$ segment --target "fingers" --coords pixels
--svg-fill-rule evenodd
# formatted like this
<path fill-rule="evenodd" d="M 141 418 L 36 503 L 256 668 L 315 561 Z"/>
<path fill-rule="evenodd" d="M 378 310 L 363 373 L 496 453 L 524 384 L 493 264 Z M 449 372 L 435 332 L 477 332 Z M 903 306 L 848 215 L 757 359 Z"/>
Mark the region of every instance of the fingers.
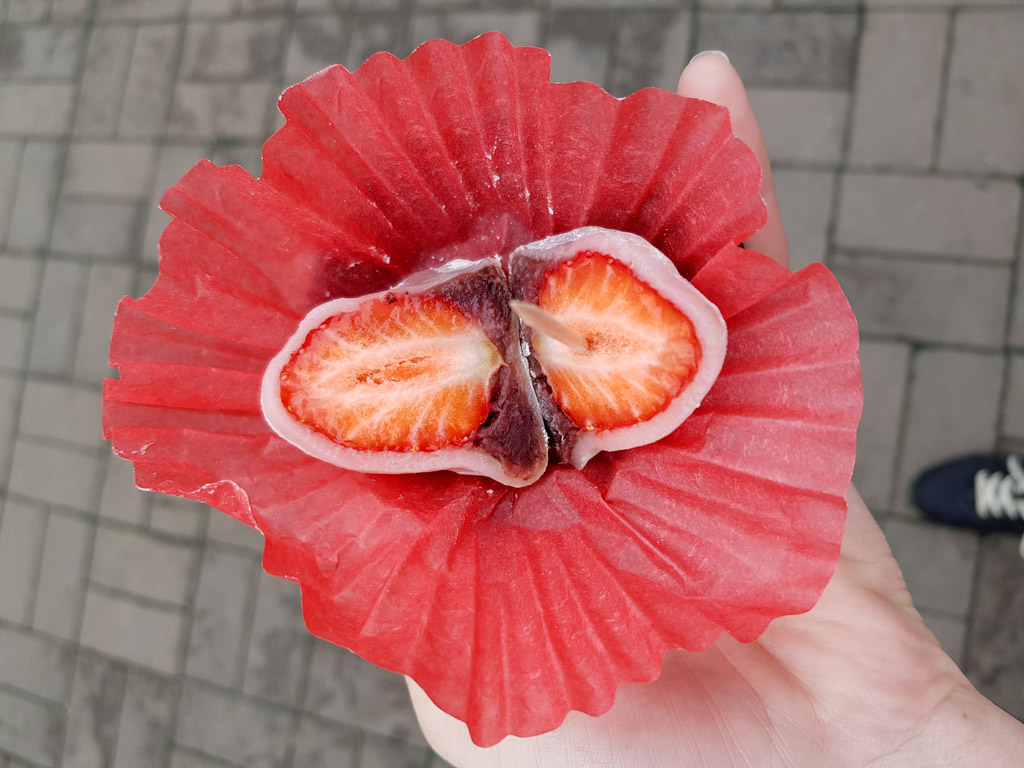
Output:
<path fill-rule="evenodd" d="M 694 58 L 682 72 L 677 90 L 680 95 L 702 99 L 724 106 L 729 110 L 734 134 L 752 148 L 759 160 L 762 168 L 761 193 L 768 208 L 768 221 L 762 229 L 748 238 L 745 245 L 769 256 L 785 266 L 789 263 L 788 248 L 774 188 L 766 145 L 741 79 L 724 54 L 717 52 L 705 52 Z"/>

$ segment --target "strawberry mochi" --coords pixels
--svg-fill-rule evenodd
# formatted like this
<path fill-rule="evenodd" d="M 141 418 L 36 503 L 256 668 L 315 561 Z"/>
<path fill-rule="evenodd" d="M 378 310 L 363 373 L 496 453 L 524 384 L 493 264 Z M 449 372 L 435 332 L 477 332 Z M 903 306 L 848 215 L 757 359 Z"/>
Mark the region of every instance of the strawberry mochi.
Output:
<path fill-rule="evenodd" d="M 260 398 L 267 423 L 282 437 L 314 457 L 353 470 L 370 473 L 410 473 L 446 470 L 487 477 L 516 488 L 539 480 L 551 458 L 582 468 L 596 453 L 631 448 L 657 441 L 672 432 L 698 407 L 722 368 L 727 328 L 716 307 L 680 275 L 670 260 L 639 236 L 595 227 L 586 227 L 522 246 L 510 254 L 507 275 L 498 259 L 459 260 L 415 274 L 390 290 L 359 297 L 335 299 L 312 309 L 265 371 Z"/>

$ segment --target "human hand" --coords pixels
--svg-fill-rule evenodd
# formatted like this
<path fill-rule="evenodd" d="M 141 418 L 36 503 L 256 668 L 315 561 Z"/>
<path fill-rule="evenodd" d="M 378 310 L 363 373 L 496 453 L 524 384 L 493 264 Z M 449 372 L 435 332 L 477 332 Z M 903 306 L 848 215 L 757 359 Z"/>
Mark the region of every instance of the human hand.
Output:
<path fill-rule="evenodd" d="M 557 730 L 532 738 L 509 737 L 488 750 L 473 746 L 465 725 L 438 709 L 412 681 L 409 688 L 424 733 L 436 751 L 459 768 L 486 768 L 615 766 L 620 768 L 767 766 L 858 768 L 984 765 L 988 768 L 1019 765 L 1024 755 L 1024 726 L 980 696 L 946 655 L 914 609 L 901 574 L 882 533 L 853 487 L 848 494 L 848 518 L 837 571 L 816 606 L 805 614 L 776 619 L 756 642 L 744 645 L 725 635 L 704 653 L 667 652 L 660 677 L 652 683 L 623 685 L 610 712 L 596 718 L 572 711 Z M 764 141 L 739 77 L 724 56 L 704 55 L 691 62 L 680 77 L 679 93 L 722 104 L 730 109 L 734 133 L 754 149 L 764 169 L 762 190 L 770 220 L 746 245 L 787 265 L 788 251 L 774 190 Z"/>

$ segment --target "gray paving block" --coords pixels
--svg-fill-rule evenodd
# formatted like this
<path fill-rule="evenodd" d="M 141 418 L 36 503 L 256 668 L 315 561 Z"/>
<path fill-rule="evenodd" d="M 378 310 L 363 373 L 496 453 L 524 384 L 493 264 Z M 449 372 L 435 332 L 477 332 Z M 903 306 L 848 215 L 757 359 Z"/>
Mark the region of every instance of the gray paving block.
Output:
<path fill-rule="evenodd" d="M 545 47 L 551 52 L 551 81 L 556 82 L 566 82 L 583 81 L 592 82 L 607 88 L 610 84 L 611 68 L 611 53 L 620 21 L 609 13 L 598 11 L 564 11 L 552 15 L 548 21 Z"/>
<path fill-rule="evenodd" d="M 176 85 L 168 125 L 168 135 L 175 139 L 219 140 L 224 139 L 265 139 L 267 117 L 278 94 L 276 86 L 261 82 L 230 83 L 216 82 L 180 82 Z"/>
<path fill-rule="evenodd" d="M 43 550 L 32 623 L 33 627 L 58 637 L 70 640 L 77 640 L 84 595 L 84 586 L 93 533 L 93 525 L 79 518 L 51 512 L 48 522 Z"/>
<path fill-rule="evenodd" d="M 967 675 L 982 694 L 1019 719 L 1024 719 L 1024 590 L 1020 589 L 1024 574 L 1024 561 L 1018 553 L 1019 537 L 1009 534 L 994 534 L 982 538 L 979 564 L 965 664 Z"/>
<path fill-rule="evenodd" d="M 29 630 L 0 625 L 0 654 L 3 662 L 0 666 L 0 682 L 47 700 L 63 703 L 70 685 L 73 668 L 73 647 L 68 644 Z"/>
<path fill-rule="evenodd" d="M 285 766 L 287 739 L 293 715 L 286 709 L 259 703 L 186 679 L 180 704 L 176 739 L 179 744 L 231 763 L 256 768 L 276 768 Z"/>
<path fill-rule="evenodd" d="M 1024 49 L 1018 43 L 1024 36 L 1024 14 L 1018 4 L 1013 10 L 967 12 L 957 15 L 941 143 L 940 166 L 947 169 L 998 172 L 1008 174 L 1024 174 L 1024 143 L 1020 139 L 1020 126 L 1024 124 L 1024 100 L 1011 96 L 1019 91 L 1019 76 L 1024 67 Z"/>
<path fill-rule="evenodd" d="M 359 768 L 426 768 L 431 762 L 432 755 L 429 749 L 409 744 L 405 742 L 380 736 L 373 733 L 365 733 L 360 755 Z"/>
<path fill-rule="evenodd" d="M 6 32 L 0 58 L 0 78 L 7 79 L 53 79 L 72 80 L 77 73 L 84 47 L 83 26 L 47 25 L 10 26 Z"/>
<path fill-rule="evenodd" d="M 824 262 L 827 250 L 827 238 L 830 221 L 835 175 L 828 171 L 780 170 L 773 171 L 773 180 L 780 211 L 785 227 L 790 256 L 790 268 L 796 270 L 815 262 Z"/>
<path fill-rule="evenodd" d="M 111 768 L 138 768 L 149 765 L 162 766 L 167 765 L 174 735 L 173 723 L 177 708 L 180 680 L 174 677 L 161 675 L 130 667 L 127 675 L 115 753 L 115 758 Z"/>
<path fill-rule="evenodd" d="M 121 24 L 117 25 L 95 25 L 91 31 L 81 78 L 80 91 L 75 120 L 75 134 L 81 136 L 112 136 L 116 131 L 120 107 L 123 100 L 136 30 L 134 25 Z"/>
<path fill-rule="evenodd" d="M 74 355 L 73 375 L 78 379 L 96 384 L 114 373 L 108 364 L 110 343 L 115 311 L 122 297 L 132 292 L 137 275 L 137 269 L 133 266 L 106 264 L 93 264 L 90 269 L 80 324 L 80 331 Z"/>
<path fill-rule="evenodd" d="M 39 259 L 21 256 L 0 254 L 0 272 L 3 276 L 0 286 L 0 309 L 16 312 L 27 312 L 33 308 L 41 276 L 42 264 Z M 0 206 L 3 206 L 3 201 L 0 197 Z"/>
<path fill-rule="evenodd" d="M 373 665 L 347 650 L 320 640 L 314 642 L 314 647 L 305 705 L 305 710 L 384 736 L 416 744 L 425 744 L 409 699 L 407 688 L 403 677 Z"/>
<path fill-rule="evenodd" d="M 757 12 L 738 13 L 710 11 L 701 15 L 698 50 L 716 49 L 724 51 L 749 86 L 810 86 L 830 88 L 847 88 L 852 82 L 856 53 L 857 17 L 852 13 L 795 12 L 782 14 Z"/>
<path fill-rule="evenodd" d="M 121 529 L 101 524 L 97 530 L 90 580 L 94 583 L 153 600 L 185 606 L 189 595 L 190 575 L 198 559 L 198 553 L 195 546 L 163 539 L 147 533 Z"/>
<path fill-rule="evenodd" d="M 46 534 L 48 513 L 43 509 L 8 499 L 4 503 L 3 516 L 0 520 L 0 618 L 18 624 L 27 625 L 31 622 L 38 576 Z"/>
<path fill-rule="evenodd" d="M 155 532 L 193 540 L 201 539 L 211 512 L 209 508 L 197 502 L 161 494 L 154 494 L 149 527 Z"/>
<path fill-rule="evenodd" d="M 181 44 L 183 26 L 177 23 L 147 24 L 138 29 L 133 46 L 118 127 L 120 136 L 155 138 L 163 135 L 165 128 L 172 95 L 176 60 Z"/>
<path fill-rule="evenodd" d="M 30 332 L 30 326 L 28 320 L 24 317 L 5 315 L 0 315 L 0 370 L 16 371 L 24 364 L 25 356 L 28 347 Z"/>
<path fill-rule="evenodd" d="M 102 433 L 100 419 L 100 393 L 93 388 L 30 377 L 25 384 L 21 408 L 20 433 L 56 440 L 72 442 L 83 447 L 93 447 L 102 444 Z"/>
<path fill-rule="evenodd" d="M 10 490 L 41 501 L 87 511 L 94 511 L 95 497 L 98 488 L 100 463 L 94 451 L 39 442 L 27 436 L 21 436 L 16 440 L 10 480 Z"/>
<path fill-rule="evenodd" d="M 98 511 L 101 518 L 139 526 L 144 524 L 148 507 L 154 494 L 139 490 L 133 480 L 134 471 L 131 463 L 117 457 L 111 453 L 106 459 L 107 463 L 99 510 Z"/>
<path fill-rule="evenodd" d="M 1021 193 L 1016 183 L 921 176 L 851 173 L 843 175 L 835 244 L 841 247 L 878 249 L 882 251 L 948 255 L 969 258 L 983 258 L 1008 262 L 1014 258 L 1015 239 L 1019 217 Z"/>
<path fill-rule="evenodd" d="M 143 603 L 129 597 L 104 591 L 94 586 L 87 589 L 80 639 L 82 645 L 113 657 L 166 674 L 174 674 L 181 671 L 181 649 L 185 640 L 186 616 L 180 609 Z"/>
<path fill-rule="evenodd" d="M 13 212 L 22 151 L 25 142 L 15 139 L 0 140 L 0 249 L 5 245 Z"/>
<path fill-rule="evenodd" d="M 176 18 L 188 7 L 188 0 L 96 0 L 95 12 L 97 19 L 140 20 L 164 20 Z"/>
<path fill-rule="evenodd" d="M 962 666 L 963 662 L 967 630 L 967 620 L 962 617 L 955 617 L 940 612 L 930 611 L 925 609 L 919 611 L 927 627 L 936 637 L 943 649 L 958 665 Z"/>
<path fill-rule="evenodd" d="M 406 23 L 387 17 L 357 16 L 352 21 L 348 47 L 341 62 L 350 71 L 354 70 L 373 54 L 379 51 L 387 51 L 403 59 L 412 49 Z"/>
<path fill-rule="evenodd" d="M 234 547 L 241 547 L 256 553 L 262 553 L 264 545 L 264 539 L 261 533 L 230 516 L 218 510 L 211 511 L 207 533 L 208 539 L 230 545 Z"/>
<path fill-rule="evenodd" d="M 65 376 L 71 373 L 80 327 L 82 303 L 87 291 L 89 276 L 89 267 L 86 263 L 48 259 L 44 265 L 29 365 L 31 372 Z"/>
<path fill-rule="evenodd" d="M 10 691 L 0 688 L 0 737 L 0 749 L 38 765 L 53 766 L 58 758 L 60 750 L 60 735 L 62 728 L 61 708 L 57 705 L 47 704 L 26 696 L 20 696 Z"/>
<path fill-rule="evenodd" d="M 297 584 L 261 572 L 248 652 L 243 690 L 246 694 L 290 706 L 299 706 L 307 660 L 311 651 L 312 638 L 306 630 L 302 616 L 299 589 Z"/>
<path fill-rule="evenodd" d="M 0 135 L 20 135 L 36 137 L 59 137 L 67 133 L 70 127 L 75 97 L 75 88 L 73 84 L 53 82 L 31 82 L 8 81 L 0 83 Z"/>
<path fill-rule="evenodd" d="M 971 531 L 941 526 L 922 521 L 891 518 L 882 523 L 883 531 L 902 570 L 915 605 L 921 608 L 962 617 L 967 616 L 970 606 L 974 569 L 978 551 L 978 535 Z"/>
<path fill-rule="evenodd" d="M 999 347 L 1004 326 L 1010 275 L 1009 268 L 945 263 L 930 263 L 926 260 L 867 256 L 838 255 L 832 259 L 831 265 L 855 312 L 862 332 L 927 342 L 968 344 L 991 348 Z"/>
<path fill-rule="evenodd" d="M 438 38 L 461 44 L 487 31 L 499 31 L 515 45 L 524 46 L 536 46 L 540 44 L 542 24 L 541 12 L 535 10 L 513 11 L 489 10 L 475 10 L 449 14 L 423 13 L 414 16 L 411 31 L 412 42 L 414 46 L 429 40 Z"/>
<path fill-rule="evenodd" d="M 623 96 L 645 87 L 656 87 L 675 92 L 680 74 L 689 59 L 689 50 L 692 21 L 690 12 L 686 10 L 673 12 L 654 12 L 632 13 L 623 18 L 615 45 L 615 55 L 610 87 L 612 93 Z"/>
<path fill-rule="evenodd" d="M 152 143 L 129 142 L 123 141 L 77 141 L 72 144 L 68 154 L 67 165 L 61 191 L 63 195 L 80 196 L 99 196 L 107 198 L 124 198 L 133 199 L 146 195 L 158 148 Z"/>
<path fill-rule="evenodd" d="M 92 768 L 112 766 L 115 752 L 127 678 L 127 667 L 123 664 L 86 651 L 78 655 L 67 719 L 67 728 L 63 751 L 62 768 Z"/>
<path fill-rule="evenodd" d="M 284 26 L 283 20 L 274 18 L 253 18 L 219 22 L 194 21 L 187 24 L 179 78 L 187 80 L 257 80 L 272 76 L 279 54 Z"/>
<path fill-rule="evenodd" d="M 358 730 L 305 715 L 300 722 L 296 740 L 294 764 L 303 768 L 356 768 L 358 753 L 361 743 L 361 736 Z"/>
<path fill-rule="evenodd" d="M 935 138 L 935 126 L 940 100 L 946 39 L 949 16 L 945 13 L 872 13 L 867 16 L 860 49 L 856 93 L 856 104 L 851 137 L 850 162 L 859 164 L 923 168 L 931 163 Z"/>
<path fill-rule="evenodd" d="M 303 16 L 295 19 L 286 48 L 285 61 L 285 81 L 289 84 L 296 83 L 329 66 L 343 61 L 347 38 L 348 26 L 342 18 L 335 14 L 321 14 L 313 16 Z"/>
<path fill-rule="evenodd" d="M 920 351 L 912 363 L 912 381 L 909 399 L 906 430 L 904 437 L 893 506 L 895 511 L 909 510 L 908 490 L 913 478 L 928 466 L 966 453 L 991 451 L 996 443 L 998 403 L 1003 371 L 1003 355 L 948 351 L 939 349 Z"/>
<path fill-rule="evenodd" d="M 45 20 L 49 8 L 50 0 L 7 0 L 8 5 L 7 14 L 7 20 L 13 22 L 32 22 Z"/>
<path fill-rule="evenodd" d="M 228 687 L 241 687 L 244 661 L 248 645 L 249 617 L 258 577 L 259 561 L 255 555 L 228 549 L 210 543 L 204 553 L 194 607 L 194 615 L 187 655 L 186 672 L 190 676 Z"/>
<path fill-rule="evenodd" d="M 849 95 L 845 90 L 827 89 L 760 87 L 749 87 L 748 93 L 768 148 L 773 163 L 783 163 L 837 166 L 841 160 L 843 136 L 847 117 Z"/>
<path fill-rule="evenodd" d="M 141 230 L 141 210 L 138 202 L 104 201 L 64 198 L 58 203 L 50 246 L 53 251 L 104 260 L 134 260 L 137 254 Z"/>
<path fill-rule="evenodd" d="M 860 355 L 864 388 L 864 410 L 858 430 L 856 466 L 854 472 L 854 483 L 868 506 L 877 514 L 889 510 L 891 504 L 902 409 L 904 401 L 910 356 L 908 345 L 895 343 L 867 342 L 861 344 Z"/>
<path fill-rule="evenodd" d="M 1024 355 L 1011 355 L 1010 360 L 1010 366 L 1008 384 L 1001 428 L 1001 433 L 1020 438 L 1024 438 Z"/>
<path fill-rule="evenodd" d="M 40 249 L 47 243 L 50 224 L 56 201 L 57 186 L 63 159 L 63 152 L 59 144 L 48 142 L 28 141 L 22 155 L 14 204 L 10 217 L 7 245 L 11 250 L 32 251 Z"/>

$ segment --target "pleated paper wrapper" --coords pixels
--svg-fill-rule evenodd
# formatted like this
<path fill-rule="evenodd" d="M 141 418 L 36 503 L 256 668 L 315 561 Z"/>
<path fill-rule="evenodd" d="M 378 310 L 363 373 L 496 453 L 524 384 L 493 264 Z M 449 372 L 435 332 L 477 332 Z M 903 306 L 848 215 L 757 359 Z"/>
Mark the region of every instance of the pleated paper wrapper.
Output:
<path fill-rule="evenodd" d="M 160 240 L 160 274 L 154 287 L 141 299 L 123 298 L 116 315 L 109 359 L 120 375 L 104 383 L 104 429 L 118 455 L 133 462 L 138 487 L 204 501 L 263 532 L 265 570 L 299 583 L 308 630 L 388 669 L 411 676 L 441 708 L 465 722 L 478 745 L 551 731 L 574 709 L 597 716 L 610 708 L 618 685 L 656 678 L 666 649 L 703 650 L 725 632 L 742 641 L 755 641 L 773 618 L 811 609 L 835 570 L 842 536 L 861 400 L 856 321 L 833 276 L 819 264 L 793 274 L 764 256 L 736 246 L 765 222 L 758 161 L 732 133 L 726 109 L 652 88 L 619 100 L 590 83 L 551 84 L 546 51 L 516 47 L 494 32 L 461 46 L 431 40 L 404 60 L 378 53 L 352 74 L 336 65 L 287 90 L 278 103 L 287 123 L 264 145 L 262 177 L 202 161 L 165 194 L 161 206 L 174 217 Z M 663 251 L 721 311 L 729 326 L 724 370 L 700 408 L 672 435 L 649 446 L 595 458 L 583 471 L 552 465 L 539 482 L 521 490 L 450 472 L 391 476 L 354 473 L 309 457 L 271 432 L 260 412 L 260 381 L 264 368 L 312 307 L 329 299 L 383 290 L 413 272 L 455 258 L 480 258 L 587 224 L 637 233 Z"/>

